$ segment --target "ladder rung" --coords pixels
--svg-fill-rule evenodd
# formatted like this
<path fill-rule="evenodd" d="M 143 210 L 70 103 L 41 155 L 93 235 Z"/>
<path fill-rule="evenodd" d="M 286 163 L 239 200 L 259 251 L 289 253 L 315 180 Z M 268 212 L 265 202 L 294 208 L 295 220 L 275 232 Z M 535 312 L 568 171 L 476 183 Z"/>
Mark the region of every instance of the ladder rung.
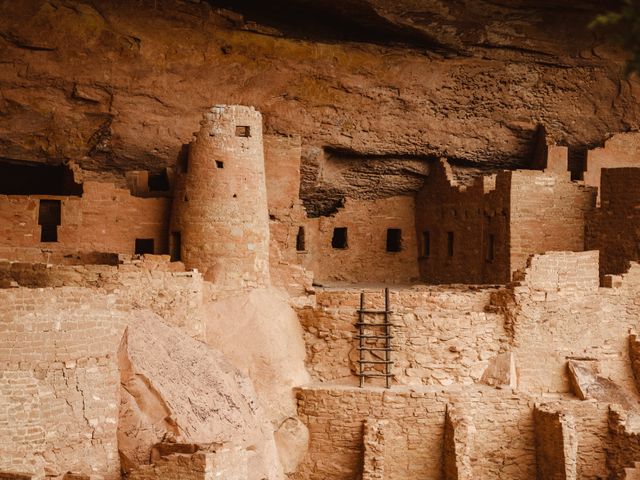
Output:
<path fill-rule="evenodd" d="M 394 374 L 378 373 L 358 373 L 355 375 L 362 377 L 390 377 L 394 376 Z"/>
<path fill-rule="evenodd" d="M 391 339 L 395 337 L 388 335 L 356 335 L 355 338 L 364 338 L 385 339 Z"/>
<path fill-rule="evenodd" d="M 389 323 L 372 323 L 362 322 L 358 322 L 354 324 L 357 326 L 397 326 L 397 324 Z"/>
<path fill-rule="evenodd" d="M 381 348 L 375 348 L 361 347 L 356 348 L 359 350 L 366 351 L 393 351 L 393 347 Z"/>
<path fill-rule="evenodd" d="M 357 360 L 358 363 L 369 364 L 392 364 L 395 362 L 388 360 L 390 361 L 376 360 Z"/>
<path fill-rule="evenodd" d="M 386 310 L 366 309 L 359 309 L 357 311 L 360 313 L 383 314 L 384 313 L 390 314 L 394 312 L 391 310 Z"/>

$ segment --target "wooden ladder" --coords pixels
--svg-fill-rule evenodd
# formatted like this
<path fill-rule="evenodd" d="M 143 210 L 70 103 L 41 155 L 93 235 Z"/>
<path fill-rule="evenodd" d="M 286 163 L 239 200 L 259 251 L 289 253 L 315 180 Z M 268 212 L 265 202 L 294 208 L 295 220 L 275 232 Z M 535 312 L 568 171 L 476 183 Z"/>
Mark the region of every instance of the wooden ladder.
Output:
<path fill-rule="evenodd" d="M 365 291 L 360 293 L 360 307 L 358 311 L 357 333 L 359 355 L 357 376 L 359 376 L 360 388 L 364 387 L 366 378 L 377 377 L 384 377 L 386 388 L 390 388 L 391 368 L 393 362 L 390 358 L 393 347 L 391 341 L 393 337 L 391 329 L 393 325 L 390 321 L 390 315 L 389 288 L 385 288 L 384 292 L 385 302 L 383 310 L 373 309 L 365 309 Z M 377 316 L 383 314 L 383 322 L 376 322 L 370 319 L 370 316 Z M 382 366 L 382 372 L 378 367 Z"/>

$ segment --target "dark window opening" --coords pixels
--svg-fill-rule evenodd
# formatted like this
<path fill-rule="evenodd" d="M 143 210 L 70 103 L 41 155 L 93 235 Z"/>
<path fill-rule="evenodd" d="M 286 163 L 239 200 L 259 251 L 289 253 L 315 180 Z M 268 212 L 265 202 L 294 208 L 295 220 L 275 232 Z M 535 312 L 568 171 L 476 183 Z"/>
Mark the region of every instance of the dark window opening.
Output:
<path fill-rule="evenodd" d="M 236 126 L 235 135 L 239 137 L 250 137 L 250 127 L 248 126 Z"/>
<path fill-rule="evenodd" d="M 296 250 L 299 251 L 305 251 L 305 230 L 303 226 L 299 226 L 298 232 L 296 236 Z"/>
<path fill-rule="evenodd" d="M 156 174 L 149 174 L 148 179 L 148 183 L 149 191 L 170 191 L 170 184 L 168 176 L 166 170 Z"/>
<path fill-rule="evenodd" d="M 38 223 L 41 227 L 41 242 L 57 242 L 57 228 L 61 223 L 61 200 L 40 200 L 38 216 Z"/>
<path fill-rule="evenodd" d="M 387 228 L 386 249 L 387 252 L 400 252 L 402 245 L 402 240 L 401 229 L 392 228 L 388 229 Z"/>
<path fill-rule="evenodd" d="M 493 262 L 495 257 L 495 237 L 493 234 L 489 234 L 488 239 L 487 246 L 487 250 L 486 261 L 489 262 Z"/>
<path fill-rule="evenodd" d="M 216 160 L 215 162 L 216 168 L 222 169 L 223 167 L 224 169 L 224 163 L 222 161 Z"/>
<path fill-rule="evenodd" d="M 181 232 L 171 232 L 170 239 L 170 258 L 172 262 L 181 261 Z"/>
<path fill-rule="evenodd" d="M 449 257 L 453 257 L 454 253 L 454 232 L 447 232 L 447 252 Z"/>
<path fill-rule="evenodd" d="M 0 159 L 0 194 L 11 195 L 49 195 L 72 196 L 81 196 L 83 192 L 82 184 L 75 183 L 72 171 L 66 165 L 47 165 L 38 163 L 14 161 L 6 159 Z"/>
<path fill-rule="evenodd" d="M 135 239 L 135 255 L 151 254 L 155 253 L 154 252 L 154 239 Z"/>
<path fill-rule="evenodd" d="M 190 144 L 183 144 L 178 155 L 177 163 L 179 167 L 181 173 L 188 173 L 189 154 Z"/>
<path fill-rule="evenodd" d="M 425 230 L 422 234 L 421 256 L 424 257 L 429 257 L 430 255 L 430 232 Z"/>
<path fill-rule="evenodd" d="M 348 247 L 347 236 L 347 227 L 336 227 L 333 232 L 332 243 L 332 247 L 335 249 L 345 249 Z"/>

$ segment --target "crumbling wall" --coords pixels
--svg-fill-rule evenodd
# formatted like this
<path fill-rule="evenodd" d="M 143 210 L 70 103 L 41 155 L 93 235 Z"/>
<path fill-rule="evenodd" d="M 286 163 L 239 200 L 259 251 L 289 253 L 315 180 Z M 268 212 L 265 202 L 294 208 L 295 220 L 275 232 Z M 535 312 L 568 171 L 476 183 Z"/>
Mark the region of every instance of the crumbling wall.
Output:
<path fill-rule="evenodd" d="M 575 421 L 572 416 L 544 405 L 537 405 L 534 409 L 537 468 L 537 478 L 541 480 L 576 480 L 578 440 L 575 425 Z"/>
<path fill-rule="evenodd" d="M 511 272 L 524 268 L 530 255 L 550 251 L 585 251 L 585 227 L 587 215 L 594 209 L 596 190 L 570 181 L 570 172 L 557 173 L 552 171 L 516 170 L 510 172 L 510 268 Z"/>
<path fill-rule="evenodd" d="M 418 268 L 416 260 L 418 253 L 415 228 L 415 202 L 413 196 L 398 196 L 373 200 L 357 200 L 347 199 L 343 208 L 339 209 L 333 216 L 314 219 L 311 223 L 311 228 L 315 230 L 310 254 L 312 259 L 309 265 L 314 272 L 316 281 L 321 282 L 382 282 L 391 284 L 410 283 L 418 278 Z M 400 251 L 387 251 L 387 229 L 401 229 Z M 332 243 L 335 228 L 347 228 L 346 246 L 334 248 Z"/>
<path fill-rule="evenodd" d="M 509 280 L 509 177 L 503 173 L 491 176 L 477 178 L 471 185 L 458 185 L 453 178 L 446 160 L 441 160 L 432 169 L 423 187 L 416 195 L 416 228 L 419 245 L 420 280 L 430 283 L 504 283 Z"/>
<path fill-rule="evenodd" d="M 570 392 L 570 387 L 566 371 L 566 361 L 573 359 L 590 359 L 598 362 L 603 377 L 608 377 L 627 392 L 634 392 L 633 377 L 627 353 L 629 328 L 635 327 L 638 308 L 632 302 L 640 284 L 636 267 L 625 279 L 624 286 L 617 289 L 599 288 L 598 263 L 598 251 L 583 252 L 549 252 L 543 255 L 533 255 L 525 272 L 518 275 L 519 282 L 507 288 L 507 297 L 494 296 L 494 301 L 502 303 L 507 314 L 508 329 L 512 335 L 513 350 L 518 360 L 519 388 L 529 392 Z"/>
<path fill-rule="evenodd" d="M 610 473 L 610 478 L 614 480 L 620 480 L 625 478 L 625 468 L 630 468 L 635 466 L 640 460 L 640 416 L 636 413 L 623 410 L 620 406 L 612 405 L 609 409 L 609 422 L 610 444 L 607 454 L 607 466 Z"/>
<path fill-rule="evenodd" d="M 503 314 L 486 310 L 495 289 L 426 287 L 425 286 L 390 290 L 391 320 L 394 324 L 391 358 L 394 362 L 392 369 L 397 383 L 415 385 L 438 385 L 447 386 L 455 383 L 470 384 L 479 380 L 492 358 L 507 347 L 507 334 Z M 307 366 L 314 379 L 325 381 L 353 382 L 358 355 L 356 337 L 360 289 L 317 289 L 315 306 L 302 309 L 299 314 L 304 329 L 307 352 Z M 365 289 L 366 308 L 380 308 L 385 304 L 382 289 Z"/>
<path fill-rule="evenodd" d="M 60 197 L 40 195 L 26 196 L 12 196 L 0 195 L 0 257 L 14 259 L 34 260 L 34 249 L 45 249 L 55 253 L 102 252 L 135 253 L 135 239 L 154 239 L 154 253 L 164 253 L 168 251 L 168 224 L 171 202 L 170 198 L 143 198 L 131 196 L 129 190 L 120 188 L 112 184 L 87 181 L 83 185 L 84 191 L 82 197 Z M 41 228 L 38 224 L 39 199 L 53 199 L 61 201 L 61 225 L 57 228 L 58 242 L 41 242 Z M 39 258 L 42 262 L 47 260 L 47 256 Z"/>
<path fill-rule="evenodd" d="M 617 133 L 604 142 L 604 147 L 587 150 L 587 155 L 584 176 L 584 183 L 589 186 L 598 187 L 598 202 L 600 203 L 602 196 L 600 191 L 602 170 L 612 168 L 635 167 L 640 166 L 640 132 Z"/>
<path fill-rule="evenodd" d="M 476 451 L 472 460 L 473 478 L 499 479 L 503 478 L 528 479 L 535 477 L 535 458 L 531 404 L 525 399 L 494 388 L 442 389 L 434 388 L 413 390 L 405 389 L 384 390 L 334 386 L 297 388 L 300 415 L 306 419 L 311 435 L 310 450 L 295 479 L 350 479 L 361 469 L 363 424 L 368 417 L 390 420 L 385 432 L 384 470 L 386 479 L 395 480 L 410 478 L 441 479 L 445 413 L 447 403 L 454 402 L 472 417 L 477 429 Z"/>
<path fill-rule="evenodd" d="M 60 475 L 69 470 L 101 475 L 108 480 L 121 478 L 116 435 L 119 397 L 119 377 L 114 355 L 122 334 L 125 311 L 113 296 L 98 295 L 89 289 L 69 287 L 57 289 L 22 289 L 0 290 L 0 315 L 3 327 L 0 333 L 0 449 L 0 469 L 30 473 L 41 479 L 45 474 Z"/>
<path fill-rule="evenodd" d="M 637 261 L 640 257 L 639 243 L 640 239 L 640 214 L 637 207 L 640 203 L 640 168 L 603 168 L 601 178 L 601 205 L 594 213 L 588 225 L 587 242 L 588 248 L 600 250 L 600 275 L 624 273 L 628 269 L 630 261 Z"/>

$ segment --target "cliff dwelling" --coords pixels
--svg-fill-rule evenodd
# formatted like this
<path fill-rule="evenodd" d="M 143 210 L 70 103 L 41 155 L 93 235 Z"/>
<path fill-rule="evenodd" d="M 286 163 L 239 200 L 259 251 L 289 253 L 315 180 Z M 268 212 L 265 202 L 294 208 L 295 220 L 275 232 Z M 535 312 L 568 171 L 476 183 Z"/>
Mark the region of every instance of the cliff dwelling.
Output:
<path fill-rule="evenodd" d="M 633 46 L 602 26 L 634 15 L 634 4 L 594 0 L 526 2 L 401 0 L 278 1 L 213 0 L 0 0 L 0 479 L 11 480 L 624 480 L 640 479 L 640 88 Z"/>

